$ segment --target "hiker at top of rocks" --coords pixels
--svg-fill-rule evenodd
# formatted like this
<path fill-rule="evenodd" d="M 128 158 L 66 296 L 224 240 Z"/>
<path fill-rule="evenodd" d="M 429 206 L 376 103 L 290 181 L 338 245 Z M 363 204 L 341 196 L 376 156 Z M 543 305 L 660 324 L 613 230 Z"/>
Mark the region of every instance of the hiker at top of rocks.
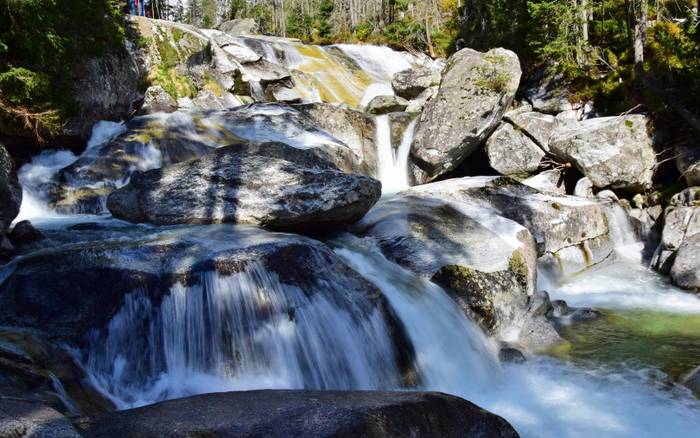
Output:
<path fill-rule="evenodd" d="M 134 15 L 145 16 L 145 6 L 144 4 L 145 0 L 130 0 L 128 1 L 129 5 L 129 10 L 131 15 Z"/>

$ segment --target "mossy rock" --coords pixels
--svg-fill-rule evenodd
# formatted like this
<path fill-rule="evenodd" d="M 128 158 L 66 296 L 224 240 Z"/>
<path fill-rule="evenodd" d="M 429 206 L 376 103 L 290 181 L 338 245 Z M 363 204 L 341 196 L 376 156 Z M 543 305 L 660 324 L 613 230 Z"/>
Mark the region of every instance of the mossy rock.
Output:
<path fill-rule="evenodd" d="M 510 259 L 507 270 L 492 272 L 484 272 L 466 266 L 452 265 L 445 266 L 432 277 L 432 281 L 443 287 L 458 303 L 464 312 L 476 322 L 487 332 L 493 334 L 497 333 L 499 329 L 508 325 L 519 311 L 524 308 L 527 298 L 527 287 L 529 275 L 529 269 L 522 255 L 516 250 Z"/>

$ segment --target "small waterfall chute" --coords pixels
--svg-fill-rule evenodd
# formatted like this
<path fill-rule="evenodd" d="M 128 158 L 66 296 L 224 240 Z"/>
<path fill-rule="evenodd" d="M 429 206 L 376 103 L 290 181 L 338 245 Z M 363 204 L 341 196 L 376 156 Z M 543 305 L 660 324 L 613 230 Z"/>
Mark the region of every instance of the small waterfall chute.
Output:
<path fill-rule="evenodd" d="M 409 187 L 408 171 L 408 161 L 416 124 L 416 120 L 413 120 L 406 128 L 402 136 L 402 140 L 396 149 L 392 146 L 391 132 L 391 125 L 388 114 L 375 117 L 377 145 L 377 159 L 379 178 L 382 183 L 383 193 L 394 193 L 405 189 Z"/>

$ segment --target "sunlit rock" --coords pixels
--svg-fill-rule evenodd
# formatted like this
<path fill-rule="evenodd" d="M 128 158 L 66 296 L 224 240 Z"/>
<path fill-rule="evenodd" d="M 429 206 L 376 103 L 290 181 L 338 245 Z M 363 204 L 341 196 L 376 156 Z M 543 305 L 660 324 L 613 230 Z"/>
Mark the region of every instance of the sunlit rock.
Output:
<path fill-rule="evenodd" d="M 527 136 L 517 129 L 508 123 L 501 123 L 494 133 L 490 136 L 486 142 L 485 147 L 490 166 L 502 175 L 525 175 L 533 173 L 539 169 L 541 162 L 545 155 L 544 151 Z"/>
<path fill-rule="evenodd" d="M 406 99 L 398 96 L 376 96 L 368 103 L 366 111 L 370 114 L 377 115 L 381 115 L 396 112 L 401 112 L 405 110 L 409 103 Z"/>
<path fill-rule="evenodd" d="M 440 74 L 431 68 L 422 68 L 420 69 L 410 69 L 401 71 L 395 74 L 392 80 L 392 87 L 396 95 L 409 100 L 417 98 L 424 90 L 440 84 Z"/>
<path fill-rule="evenodd" d="M 616 189 L 639 190 L 651 187 L 652 179 L 656 165 L 656 157 L 653 147 L 652 137 L 647 127 L 648 121 L 647 117 L 639 115 L 597 118 L 559 128 L 550 141 L 551 152 L 562 162 L 569 162 L 575 166 L 592 182 L 593 186 L 600 189 L 607 188 Z"/>
<path fill-rule="evenodd" d="M 133 222 L 146 222 L 158 224 L 199 224 L 222 223 L 254 224 L 278 230 L 316 232 L 341 227 L 357 221 L 371 208 L 381 195 L 381 184 L 372 178 L 342 172 L 315 149 L 299 149 L 280 143 L 249 143 L 223 147 L 201 158 L 133 175 L 130 183 L 109 195 L 107 205 L 113 216 Z"/>
<path fill-rule="evenodd" d="M 455 168 L 478 147 L 482 145 L 500 122 L 503 115 L 512 103 L 520 81 L 521 70 L 518 58 L 513 52 L 502 49 L 494 49 L 486 53 L 482 53 L 469 49 L 463 49 L 450 58 L 443 73 L 443 77 L 437 96 L 427 103 L 420 117 L 412 150 L 413 161 L 422 169 L 423 175 L 420 182 L 427 182 Z"/>

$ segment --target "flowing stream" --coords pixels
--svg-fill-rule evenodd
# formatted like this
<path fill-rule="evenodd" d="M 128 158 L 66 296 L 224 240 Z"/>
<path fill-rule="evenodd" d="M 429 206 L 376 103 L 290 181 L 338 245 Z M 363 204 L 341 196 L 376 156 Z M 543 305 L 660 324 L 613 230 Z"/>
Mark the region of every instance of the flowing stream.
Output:
<path fill-rule="evenodd" d="M 93 335 L 90 348 L 77 353 L 89 374 L 91 382 L 122 409 L 172 398 L 215 391 L 271 388 L 346 389 L 416 389 L 441 391 L 458 395 L 507 418 L 523 436 L 606 437 L 655 436 L 688 437 L 700 430 L 700 402 L 686 389 L 672 382 L 689 364 L 700 359 L 700 298 L 671 287 L 665 280 L 641 266 L 641 245 L 634 240 L 623 210 L 613 209 L 610 215 L 617 245 L 617 259 L 558 283 L 540 273 L 538 288 L 548 290 L 553 299 L 563 299 L 573 306 L 590 306 L 603 309 L 604 319 L 565 330 L 570 349 L 547 356 L 531 356 L 524 364 L 499 364 L 495 341 L 486 337 L 441 288 L 418 277 L 385 258 L 371 239 L 342 234 L 327 242 L 344 262 L 377 288 L 386 307 L 370 299 L 345 294 L 333 278 L 314 286 L 312 293 L 284 283 L 259 264 L 232 276 L 206 272 L 195 285 L 174 284 L 160 302 L 153 301 L 146 290 L 129 291 L 122 309 L 111 320 L 104 338 Z M 250 47 L 261 51 L 267 60 L 285 63 L 305 73 L 316 88 L 306 92 L 362 106 L 373 93 L 387 93 L 390 76 L 415 61 L 376 48 L 368 51 L 352 46 L 315 47 L 284 43 L 248 43 Z M 285 140 L 301 147 L 336 141 L 323 133 L 310 134 L 287 124 L 264 129 L 255 121 L 286 109 L 269 107 L 242 115 L 247 123 L 234 123 L 215 112 L 198 121 L 184 113 L 152 116 L 192 131 L 193 140 L 206 144 L 223 131 L 244 139 Z M 57 217 L 46 204 L 44 185 L 61 169 L 78 159 L 68 151 L 44 152 L 19 171 L 25 195 L 19 219 L 32 218 L 38 227 L 63 227 L 95 217 L 75 216 Z M 415 123 L 406 128 L 400 144 L 392 145 L 389 116 L 376 117 L 378 172 L 387 197 L 409 186 L 407 164 Z M 97 125 L 84 157 L 88 157 L 105 141 L 123 132 L 123 124 L 106 123 Z M 145 149 L 139 169 L 158 167 L 167 157 L 150 157 Z M 661 347 L 672 337 L 674 347 L 666 353 L 645 354 L 644 349 Z M 355 62 L 361 74 L 345 67 L 337 50 Z M 100 224 L 106 228 L 125 225 L 103 215 Z M 412 369 L 401 369 L 401 356 L 412 354 Z M 674 354 L 684 356 L 675 361 L 664 359 Z"/>

